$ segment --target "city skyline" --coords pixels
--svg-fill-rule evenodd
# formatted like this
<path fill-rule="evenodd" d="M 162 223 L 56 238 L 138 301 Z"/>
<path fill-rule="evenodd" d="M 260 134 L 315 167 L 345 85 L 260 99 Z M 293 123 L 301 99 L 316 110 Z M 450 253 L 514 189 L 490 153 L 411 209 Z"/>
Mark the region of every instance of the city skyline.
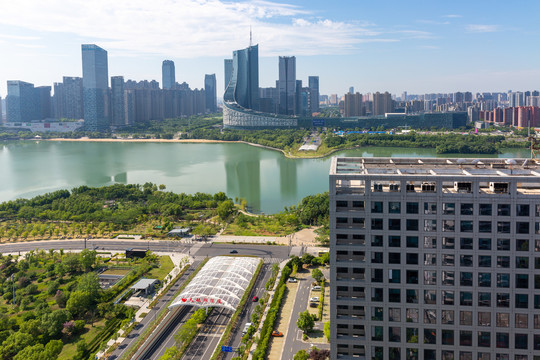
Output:
<path fill-rule="evenodd" d="M 540 71 L 533 61 L 537 50 L 532 46 L 540 31 L 533 17 L 522 16 L 524 9 L 531 14 L 540 9 L 540 4 L 531 0 L 514 7 L 508 7 L 501 1 L 467 3 L 459 1 L 443 5 L 391 1 L 381 4 L 344 3 L 337 9 L 322 1 L 296 1 L 294 5 L 283 2 L 233 2 L 209 1 L 204 3 L 185 0 L 182 4 L 166 1 L 156 4 L 141 2 L 107 4 L 107 16 L 102 6 L 90 6 L 78 1 L 54 4 L 26 1 L 4 5 L 0 28 L 0 52 L 11 55 L 0 58 L 0 96 L 6 97 L 6 80 L 22 80 L 39 85 L 51 85 L 65 76 L 82 76 L 77 54 L 81 43 L 95 43 L 109 51 L 110 75 L 140 80 L 161 78 L 161 62 L 165 59 L 176 61 L 178 81 L 190 83 L 193 87 L 202 88 L 205 73 L 216 73 L 219 88 L 223 89 L 223 59 L 229 57 L 232 50 L 249 45 L 249 26 L 253 28 L 253 43 L 260 44 L 260 87 L 273 86 L 279 56 L 296 56 L 298 69 L 297 78 L 305 78 L 313 74 L 320 75 L 320 94 L 344 94 L 351 85 L 360 93 L 383 91 L 399 94 L 404 91 L 411 93 L 451 92 L 468 89 L 473 92 L 536 89 L 540 83 Z M 505 46 L 527 50 L 527 56 L 515 56 L 514 52 L 503 51 Z M 186 15 L 188 8 L 191 12 L 189 21 L 183 21 Z M 165 17 L 179 19 L 175 22 L 165 21 Z M 40 58 L 40 67 L 33 64 L 36 58 Z M 213 27 L 202 26 L 211 22 Z"/>

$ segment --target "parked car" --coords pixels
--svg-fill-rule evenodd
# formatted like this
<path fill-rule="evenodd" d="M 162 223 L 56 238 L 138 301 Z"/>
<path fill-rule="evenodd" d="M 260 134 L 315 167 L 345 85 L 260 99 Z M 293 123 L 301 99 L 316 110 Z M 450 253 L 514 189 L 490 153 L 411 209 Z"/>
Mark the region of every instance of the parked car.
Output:
<path fill-rule="evenodd" d="M 237 254 L 238 252 L 238 251 L 234 249 L 230 251 L 230 254 Z"/>
<path fill-rule="evenodd" d="M 314 286 L 312 289 L 312 291 L 321 291 L 321 286 Z"/>
<path fill-rule="evenodd" d="M 256 296 L 255 295 L 252 299 L 253 302 L 258 302 L 259 298 Z"/>
<path fill-rule="evenodd" d="M 297 281 L 297 279 L 293 277 L 292 277 L 288 279 L 288 282 L 292 283 L 296 283 Z"/>
<path fill-rule="evenodd" d="M 314 302 L 310 302 L 310 307 L 314 308 L 318 307 L 318 303 Z"/>
<path fill-rule="evenodd" d="M 319 302 L 319 297 L 313 297 L 308 301 L 313 302 Z"/>
<path fill-rule="evenodd" d="M 273 331 L 271 335 L 275 337 L 282 337 L 284 336 L 282 332 L 277 331 Z"/>

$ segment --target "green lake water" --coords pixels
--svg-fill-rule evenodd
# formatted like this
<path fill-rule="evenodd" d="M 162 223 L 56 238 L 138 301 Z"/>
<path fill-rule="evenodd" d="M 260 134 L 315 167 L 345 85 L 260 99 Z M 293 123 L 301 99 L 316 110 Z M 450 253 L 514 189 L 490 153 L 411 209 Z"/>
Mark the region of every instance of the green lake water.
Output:
<path fill-rule="evenodd" d="M 79 185 L 100 186 L 116 183 L 132 183 L 141 184 L 148 182 L 165 185 L 169 191 L 190 193 L 201 192 L 213 193 L 223 191 L 231 198 L 239 197 L 247 199 L 249 209 L 255 212 L 275 213 L 290 205 L 297 204 L 303 197 L 328 190 L 330 157 L 319 159 L 287 159 L 279 152 L 243 144 L 206 143 L 200 144 L 178 143 L 78 142 L 18 141 L 14 142 L 0 142 L 0 201 L 30 197 L 60 189 L 70 189 Z M 366 147 L 332 154 L 332 156 L 433 157 L 529 157 L 528 149 L 511 149 L 496 156 L 450 154 L 438 155 L 431 149 L 374 147 Z"/>

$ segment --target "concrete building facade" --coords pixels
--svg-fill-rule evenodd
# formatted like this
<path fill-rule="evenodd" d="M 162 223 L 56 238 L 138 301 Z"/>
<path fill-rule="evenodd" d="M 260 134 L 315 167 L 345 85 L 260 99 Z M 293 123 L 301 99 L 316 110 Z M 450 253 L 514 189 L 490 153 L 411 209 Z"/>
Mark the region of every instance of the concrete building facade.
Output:
<path fill-rule="evenodd" d="M 531 160 L 517 159 L 477 159 L 333 158 L 330 171 L 330 233 L 331 359 L 484 360 L 540 360 L 540 166 Z"/>

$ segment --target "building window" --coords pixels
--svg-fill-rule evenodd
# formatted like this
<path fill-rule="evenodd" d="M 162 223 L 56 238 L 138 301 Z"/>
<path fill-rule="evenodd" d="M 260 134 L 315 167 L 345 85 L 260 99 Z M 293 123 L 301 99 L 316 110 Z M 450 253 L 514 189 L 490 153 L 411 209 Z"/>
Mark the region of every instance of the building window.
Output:
<path fill-rule="evenodd" d="M 372 297 L 371 301 L 376 302 L 382 302 L 383 300 L 383 289 L 381 288 L 372 288 Z"/>
<path fill-rule="evenodd" d="M 501 221 L 497 222 L 497 233 L 502 234 L 509 234 L 511 230 L 511 227 L 510 222 L 499 222 Z"/>
<path fill-rule="evenodd" d="M 510 266 L 510 257 L 508 256 L 497 256 L 497 267 L 502 268 L 509 268 Z"/>
<path fill-rule="evenodd" d="M 538 334 L 534 334 L 534 340 L 533 342 L 534 346 L 534 350 L 540 350 L 540 335 Z M 534 356 L 537 358 L 538 358 L 538 356 Z M 536 358 L 535 360 L 537 360 Z"/>
<path fill-rule="evenodd" d="M 480 204 L 479 207 L 479 215 L 484 216 L 492 216 L 492 205 L 490 204 Z"/>
<path fill-rule="evenodd" d="M 383 245 L 383 236 L 381 235 L 372 235 L 372 237 L 371 246 L 378 247 L 382 247 Z"/>
<path fill-rule="evenodd" d="M 407 253 L 406 256 L 406 263 L 409 265 L 418 265 L 418 253 Z"/>
<path fill-rule="evenodd" d="M 528 294 L 515 294 L 515 308 L 522 308 L 527 309 L 528 307 Z"/>
<path fill-rule="evenodd" d="M 510 204 L 498 204 L 497 209 L 497 215 L 500 216 L 510 216 L 511 211 L 510 206 Z"/>
<path fill-rule="evenodd" d="M 518 349 L 528 349 L 528 334 L 515 334 L 515 348 Z"/>
<path fill-rule="evenodd" d="M 454 266 L 455 264 L 455 255 L 451 254 L 442 254 L 442 266 Z"/>
<path fill-rule="evenodd" d="M 381 307 L 373 307 L 372 310 L 372 315 L 371 320 L 374 321 L 383 321 L 383 308 Z"/>
<path fill-rule="evenodd" d="M 472 311 L 460 311 L 460 325 L 468 326 L 472 326 Z"/>
<path fill-rule="evenodd" d="M 468 352 L 460 351 L 460 355 L 459 360 L 473 360 L 472 356 L 472 352 Z"/>
<path fill-rule="evenodd" d="M 406 351 L 406 358 L 409 360 L 418 360 L 418 349 L 411 348 L 407 348 Z"/>
<path fill-rule="evenodd" d="M 401 358 L 401 349 L 396 347 L 390 347 L 389 350 L 389 360 L 400 360 Z"/>
<path fill-rule="evenodd" d="M 527 274 L 517 274 L 515 275 L 516 283 L 516 288 L 527 289 L 528 289 L 529 275 Z"/>
<path fill-rule="evenodd" d="M 510 286 L 510 274 L 506 273 L 498 273 L 497 276 L 497 287 L 500 288 L 509 288 Z"/>
<path fill-rule="evenodd" d="M 516 233 L 521 234 L 529 234 L 529 222 L 516 222 Z"/>
<path fill-rule="evenodd" d="M 472 272 L 460 272 L 460 285 L 463 286 L 472 286 L 473 281 Z"/>
<path fill-rule="evenodd" d="M 463 232 L 473 232 L 473 221 L 462 221 L 464 220 L 460 221 L 460 231 Z"/>
<path fill-rule="evenodd" d="M 482 233 L 491 233 L 492 231 L 492 222 L 490 221 L 479 221 L 479 232 Z"/>
<path fill-rule="evenodd" d="M 492 244 L 491 238 L 479 238 L 478 241 L 478 249 L 481 250 L 491 250 L 491 242 Z"/>
<path fill-rule="evenodd" d="M 372 326 L 372 340 L 375 341 L 383 341 L 383 327 L 381 326 Z"/>
<path fill-rule="evenodd" d="M 418 318 L 419 314 L 418 313 L 418 309 L 407 308 L 406 311 L 406 322 L 411 323 L 418 323 Z"/>
<path fill-rule="evenodd" d="M 436 304 L 436 290 L 424 290 L 424 303 L 427 304 Z"/>
<path fill-rule="evenodd" d="M 406 239 L 406 246 L 409 248 L 418 248 L 418 236 L 407 236 Z M 408 219 L 407 221 L 409 221 Z"/>
<path fill-rule="evenodd" d="M 373 218 L 371 220 L 371 229 L 374 230 L 383 230 L 383 219 Z"/>
<path fill-rule="evenodd" d="M 491 256 L 483 255 L 479 255 L 478 258 L 478 266 L 481 267 L 491 267 Z"/>
<path fill-rule="evenodd" d="M 464 330 L 460 331 L 460 345 L 463 346 L 472 346 L 472 331 L 462 331 Z"/>
<path fill-rule="evenodd" d="M 401 340 L 401 328 L 399 327 L 390 327 L 388 328 L 389 332 L 389 341 L 392 342 L 400 342 Z"/>
<path fill-rule="evenodd" d="M 525 239 L 517 239 L 516 242 L 516 251 L 529 251 L 529 240 Z"/>
<path fill-rule="evenodd" d="M 454 305 L 454 291 L 448 291 L 444 290 L 443 292 L 442 290 L 442 301 L 443 305 Z"/>
<path fill-rule="evenodd" d="M 540 289 L 540 275 L 534 275 L 534 288 L 536 289 Z"/>
<path fill-rule="evenodd" d="M 383 202 L 377 201 L 372 201 L 371 204 L 371 213 L 383 213 Z"/>
<path fill-rule="evenodd" d="M 429 215 L 437 214 L 437 203 L 435 202 L 425 202 L 424 205 L 424 214 Z"/>
<path fill-rule="evenodd" d="M 418 302 L 418 290 L 412 289 L 407 289 L 406 292 L 406 302 L 409 303 L 417 304 Z"/>
<path fill-rule="evenodd" d="M 517 256 L 516 259 L 516 268 L 521 269 L 528 269 L 529 267 L 529 258 L 527 257 Z"/>
<path fill-rule="evenodd" d="M 418 271 L 416 270 L 406 270 L 406 283 L 409 284 L 418 284 Z"/>
<path fill-rule="evenodd" d="M 499 327 L 509 327 L 509 313 L 496 313 L 496 326 Z"/>
<path fill-rule="evenodd" d="M 389 278 L 388 282 L 391 283 L 401 283 L 401 278 L 400 273 L 401 275 L 401 270 L 397 269 L 392 269 L 390 270 L 389 271 Z"/>
<path fill-rule="evenodd" d="M 427 236 L 425 237 L 424 238 L 424 248 L 436 248 L 437 246 L 437 238 L 432 236 Z"/>
<path fill-rule="evenodd" d="M 529 216 L 530 210 L 530 205 L 526 204 L 517 204 L 516 207 L 516 216 Z"/>
<path fill-rule="evenodd" d="M 372 346 L 372 360 L 383 360 L 384 358 L 383 353 L 384 355 L 383 347 L 376 347 Z M 348 356 L 348 354 L 345 354 L 343 355 Z"/>
<path fill-rule="evenodd" d="M 406 230 L 409 231 L 418 231 L 419 229 L 419 221 L 416 219 L 406 219 Z"/>
<path fill-rule="evenodd" d="M 442 207 L 443 215 L 455 215 L 455 203 L 443 203 Z"/>
<path fill-rule="evenodd" d="M 441 318 L 442 324 L 454 325 L 454 311 L 452 310 L 442 310 L 442 314 Z"/>
<path fill-rule="evenodd" d="M 501 333 L 497 332 L 496 335 L 496 347 L 499 348 L 509 348 L 509 334 L 507 333 Z"/>
<path fill-rule="evenodd" d="M 454 249 L 455 245 L 455 238 L 451 237 L 443 237 L 442 240 L 442 248 L 445 249 Z"/>
<path fill-rule="evenodd" d="M 402 302 L 401 301 L 401 289 L 389 289 L 389 302 L 398 303 Z"/>
<path fill-rule="evenodd" d="M 392 252 L 388 253 L 388 263 L 391 264 L 400 264 L 400 261 L 401 253 L 397 253 Z"/>
<path fill-rule="evenodd" d="M 428 219 L 424 220 L 424 231 L 429 232 L 436 232 L 437 230 L 437 220 L 426 220 Z"/>
<path fill-rule="evenodd" d="M 491 273 L 479 273 L 478 276 L 478 286 L 481 287 L 491 287 Z"/>
<path fill-rule="evenodd" d="M 505 308 L 509 308 L 510 302 L 510 295 L 507 293 L 497 293 L 497 307 Z"/>
<path fill-rule="evenodd" d="M 515 315 L 515 327 L 518 328 L 528 328 L 528 315 L 526 314 L 518 313 L 516 314 Z"/>
<path fill-rule="evenodd" d="M 497 239 L 497 250 L 502 251 L 509 251 L 510 249 L 510 239 Z"/>
<path fill-rule="evenodd" d="M 424 329 L 424 344 L 436 344 L 436 330 L 434 329 Z"/>
<path fill-rule="evenodd" d="M 406 342 L 409 343 L 418 343 L 418 328 L 406 328 Z"/>
<path fill-rule="evenodd" d="M 419 212 L 419 206 L 418 202 L 407 202 L 406 205 L 406 213 L 409 214 L 418 214 Z"/>
<path fill-rule="evenodd" d="M 427 285 L 436 285 L 437 281 L 437 272 L 435 271 L 424 270 L 424 284 Z"/>
<path fill-rule="evenodd" d="M 491 347 L 490 338 L 491 333 L 489 332 L 478 332 L 478 346 L 481 347 Z"/>
<path fill-rule="evenodd" d="M 491 326 L 491 313 L 489 312 L 478 312 L 478 326 Z"/>
<path fill-rule="evenodd" d="M 454 282 L 455 278 L 454 271 L 442 271 L 442 284 L 446 286 L 454 286 L 455 280 Z"/>
<path fill-rule="evenodd" d="M 473 255 L 460 255 L 460 266 L 465 267 L 472 267 L 473 265 Z"/>
<path fill-rule="evenodd" d="M 481 307 L 491 307 L 491 293 L 485 292 L 479 292 L 478 295 L 478 306 Z"/>
<path fill-rule="evenodd" d="M 371 255 L 371 263 L 383 263 L 383 253 L 381 252 L 372 252 Z"/>
<path fill-rule="evenodd" d="M 401 203 L 399 202 L 389 202 L 389 213 L 394 214 L 400 214 L 401 212 Z"/>
<path fill-rule="evenodd" d="M 442 360 L 454 360 L 454 351 L 447 350 L 443 350 L 441 353 Z"/>
<path fill-rule="evenodd" d="M 443 224 L 442 231 L 445 232 L 454 232 L 455 230 L 455 220 L 443 220 Z"/>
<path fill-rule="evenodd" d="M 431 253 L 429 254 L 424 254 L 424 265 L 429 265 L 436 266 L 436 258 L 437 258 L 436 254 Z"/>
<path fill-rule="evenodd" d="M 396 231 L 400 231 L 401 229 L 401 220 L 399 219 L 388 219 L 388 230 Z"/>
<path fill-rule="evenodd" d="M 371 269 L 372 274 L 371 281 L 372 282 L 377 282 L 379 283 L 383 282 L 383 269 Z"/>
<path fill-rule="evenodd" d="M 460 305 L 463 306 L 472 306 L 472 292 L 460 292 Z"/>
<path fill-rule="evenodd" d="M 437 323 L 436 310 L 434 309 L 424 309 L 424 323 L 427 324 L 435 324 Z"/>
<path fill-rule="evenodd" d="M 461 206 L 461 215 L 473 215 L 473 204 L 471 203 L 462 203 Z"/>
<path fill-rule="evenodd" d="M 392 322 L 400 322 L 401 320 L 401 309 L 399 308 L 389 308 L 389 321 Z"/>
<path fill-rule="evenodd" d="M 388 237 L 389 247 L 399 247 L 401 246 L 400 241 L 400 236 L 397 236 L 393 235 Z"/>
<path fill-rule="evenodd" d="M 473 239 L 471 238 L 460 238 L 460 249 L 465 250 L 472 250 L 473 248 Z"/>

